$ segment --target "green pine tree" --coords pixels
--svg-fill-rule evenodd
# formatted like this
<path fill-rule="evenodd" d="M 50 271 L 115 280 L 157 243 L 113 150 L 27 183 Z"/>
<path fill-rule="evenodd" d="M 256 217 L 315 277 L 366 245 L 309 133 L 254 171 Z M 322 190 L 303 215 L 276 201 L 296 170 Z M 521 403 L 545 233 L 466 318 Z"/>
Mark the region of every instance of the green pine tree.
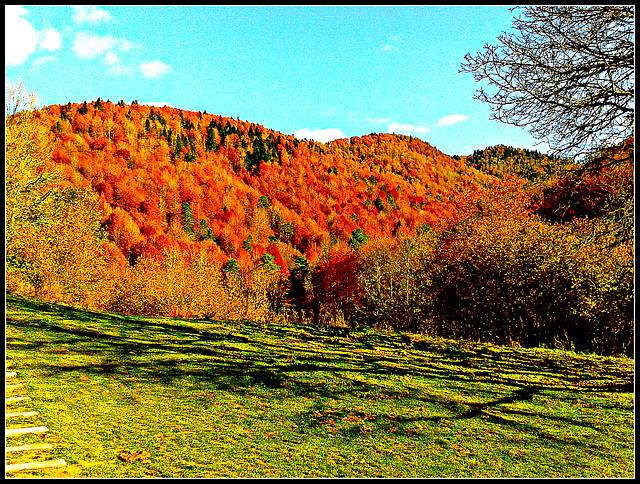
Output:
<path fill-rule="evenodd" d="M 349 239 L 348 244 L 352 249 L 352 250 L 357 251 L 368 242 L 369 238 L 368 236 L 364 234 L 361 228 L 356 228 L 352 233 L 352 237 Z"/>
<path fill-rule="evenodd" d="M 193 229 L 195 223 L 195 219 L 192 213 L 192 210 L 189 203 L 185 201 L 182 204 L 182 210 L 183 230 L 188 234 L 193 237 L 194 234 Z"/>

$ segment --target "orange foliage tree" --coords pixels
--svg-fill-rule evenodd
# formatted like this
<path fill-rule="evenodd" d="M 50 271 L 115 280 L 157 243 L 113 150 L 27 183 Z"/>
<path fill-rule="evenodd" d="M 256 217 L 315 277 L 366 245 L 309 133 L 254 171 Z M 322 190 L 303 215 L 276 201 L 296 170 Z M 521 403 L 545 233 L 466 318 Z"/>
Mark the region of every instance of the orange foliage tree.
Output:
<path fill-rule="evenodd" d="M 629 253 L 621 248 L 606 250 L 606 244 L 586 245 L 570 226 L 556 224 L 552 226 L 529 212 L 530 203 L 523 190 L 514 189 L 515 178 L 505 177 L 501 182 L 479 193 L 475 192 L 466 197 L 466 204 L 460 208 L 460 218 L 445 229 L 431 266 L 427 272 L 429 281 L 425 288 L 431 294 L 428 303 L 430 319 L 428 330 L 436 334 L 505 343 L 514 342 L 529 346 L 542 344 L 609 353 L 628 353 L 632 344 L 631 278 L 628 269 Z M 603 331 L 618 335 L 604 343 Z M 607 254 L 607 264 L 601 256 L 604 250 Z M 606 307 L 612 303 L 615 310 Z"/>
<path fill-rule="evenodd" d="M 48 107 L 32 114 L 35 133 L 25 150 L 8 122 L 8 187 L 8 262 L 31 261 L 21 268 L 11 266 L 11 287 L 50 289 L 60 299 L 78 304 L 83 300 L 127 313 L 266 320 L 281 311 L 288 290 L 291 301 L 310 311 L 316 323 L 355 325 L 363 323 L 406 330 L 428 329 L 439 334 L 522 341 L 573 339 L 582 327 L 590 344 L 614 327 L 622 342 L 627 336 L 628 273 L 614 268 L 628 260 L 628 251 L 607 252 L 608 261 L 596 262 L 597 245 L 583 242 L 588 223 L 582 220 L 570 227 L 550 224 L 531 214 L 532 205 L 520 179 L 504 175 L 501 181 L 466 164 L 465 158 L 447 156 L 417 138 L 391 134 L 369 135 L 324 144 L 283 135 L 254 124 L 210 114 L 99 101 Z M 44 150 L 40 165 L 25 165 L 29 157 L 15 154 L 33 148 Z M 53 221 L 45 229 L 30 213 Z M 586 280 L 598 280 L 598 290 L 588 290 Z M 60 182 L 45 179 L 57 167 Z M 55 226 L 63 240 L 54 247 Z M 69 201 L 76 195 L 80 201 L 76 210 Z M 568 334 L 550 331 L 553 324 Z"/>

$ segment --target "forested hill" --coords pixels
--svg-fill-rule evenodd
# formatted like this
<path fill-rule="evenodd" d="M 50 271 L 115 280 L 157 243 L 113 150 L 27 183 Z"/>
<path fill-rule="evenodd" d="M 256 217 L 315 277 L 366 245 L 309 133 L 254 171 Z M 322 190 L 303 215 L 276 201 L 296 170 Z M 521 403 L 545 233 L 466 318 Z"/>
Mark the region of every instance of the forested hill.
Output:
<path fill-rule="evenodd" d="M 157 255 L 168 246 L 185 248 L 209 239 L 208 249 L 218 252 L 220 262 L 232 258 L 247 262 L 269 250 L 290 267 L 296 256 L 303 255 L 312 263 L 329 249 L 374 237 L 380 239 L 411 235 L 455 214 L 455 195 L 465 188 L 492 178 L 461 160 L 446 155 L 419 139 L 402 135 L 376 134 L 324 143 L 297 139 L 252 123 L 200 112 L 187 111 L 168 107 L 156 108 L 145 105 L 98 101 L 50 106 L 39 111 L 55 138 L 53 160 L 61 169 L 63 179 L 76 188 L 83 188 L 98 193 L 102 226 L 132 264 L 141 254 Z"/>
<path fill-rule="evenodd" d="M 479 150 L 475 150 L 471 156 L 459 157 L 469 165 L 479 170 L 497 177 L 501 177 L 507 173 L 512 173 L 531 181 L 537 181 L 541 175 L 549 173 L 558 166 L 561 160 L 541 153 L 535 150 L 532 150 L 510 147 L 503 145 L 498 145 Z"/>
<path fill-rule="evenodd" d="M 366 326 L 527 345 L 574 345 L 576 349 L 612 354 L 633 352 L 633 240 L 626 200 L 633 192 L 632 165 L 615 162 L 633 146 L 602 153 L 602 169 L 537 185 L 534 194 L 523 177 L 508 175 L 509 167 L 528 178 L 546 166 L 511 148 L 496 147 L 467 157 L 449 157 L 418 138 L 380 133 L 323 143 L 302 140 L 241 120 L 165 107 L 97 101 L 90 103 L 56 105 L 16 114 L 6 119 L 7 154 L 7 292 L 87 308 L 132 314 L 265 321 L 281 318 L 319 325 Z M 494 160 L 495 175 L 483 171 L 485 155 Z M 533 167 L 528 173 L 514 168 Z"/>

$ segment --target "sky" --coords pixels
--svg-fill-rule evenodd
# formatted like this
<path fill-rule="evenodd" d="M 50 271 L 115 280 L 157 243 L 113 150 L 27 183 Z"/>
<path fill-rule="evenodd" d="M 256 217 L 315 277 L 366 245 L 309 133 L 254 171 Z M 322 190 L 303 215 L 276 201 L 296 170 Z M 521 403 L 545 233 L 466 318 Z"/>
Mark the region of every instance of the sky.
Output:
<path fill-rule="evenodd" d="M 480 52 L 486 43 L 496 44 L 499 33 L 511 30 L 514 13 L 504 6 L 162 6 L 5 6 L 5 83 L 21 81 L 27 89 L 35 91 L 43 105 L 97 100 L 123 101 L 211 113 L 255 123 L 280 132 L 323 142 L 373 133 L 396 133 L 417 136 L 448 155 L 469 155 L 475 150 L 500 144 L 545 152 L 547 147 L 537 144 L 526 130 L 491 120 L 490 106 L 472 98 L 479 87 L 471 74 L 458 72 L 465 54 Z"/>

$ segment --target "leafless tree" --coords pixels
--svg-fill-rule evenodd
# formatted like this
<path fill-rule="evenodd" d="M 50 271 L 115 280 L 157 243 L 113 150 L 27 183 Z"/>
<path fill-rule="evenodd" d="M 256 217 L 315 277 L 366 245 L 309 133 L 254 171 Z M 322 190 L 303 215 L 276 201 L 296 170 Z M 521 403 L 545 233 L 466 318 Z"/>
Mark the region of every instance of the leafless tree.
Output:
<path fill-rule="evenodd" d="M 504 32 L 498 37 L 499 45 L 486 44 L 483 50 L 474 56 L 467 53 L 459 72 L 472 73 L 476 81 L 488 81 L 491 93 L 481 87 L 474 97 L 491 105 L 492 119 L 528 129 L 536 139 L 549 145 L 551 154 L 563 159 L 579 163 L 568 173 L 577 182 L 590 172 L 599 171 L 612 164 L 632 166 L 634 130 L 634 6 L 535 6 L 513 9 L 522 11 L 513 20 L 513 32 Z M 622 224 L 628 236 L 633 225 L 633 170 L 629 169 L 627 186 L 632 189 L 619 194 L 614 218 L 618 225 Z"/>
<path fill-rule="evenodd" d="M 514 32 L 502 33 L 498 38 L 500 45 L 487 45 L 476 56 L 466 55 L 459 71 L 472 73 L 476 81 L 486 80 L 498 90 L 492 94 L 481 88 L 474 97 L 491 105 L 494 119 L 521 127 L 527 127 L 536 139 L 547 142 L 555 155 L 566 158 L 578 159 L 590 156 L 595 149 L 616 145 L 633 135 L 634 117 L 634 6 L 604 6 L 588 7 L 566 6 L 538 6 L 524 8 L 524 12 L 513 20 Z"/>

